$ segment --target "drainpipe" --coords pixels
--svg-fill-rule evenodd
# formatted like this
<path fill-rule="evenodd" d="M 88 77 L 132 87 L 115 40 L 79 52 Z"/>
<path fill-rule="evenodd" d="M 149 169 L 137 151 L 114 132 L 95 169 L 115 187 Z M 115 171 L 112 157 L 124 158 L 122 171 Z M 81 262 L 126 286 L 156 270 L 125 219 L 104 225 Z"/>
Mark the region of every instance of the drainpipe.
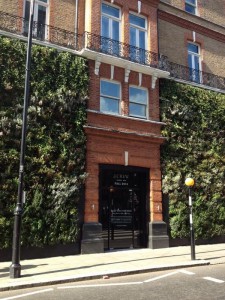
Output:
<path fill-rule="evenodd" d="M 78 36 L 77 38 L 78 30 L 78 4 L 79 0 L 75 0 L 75 51 L 77 47 L 77 46 Z"/>
<path fill-rule="evenodd" d="M 158 58 L 160 64 L 160 54 L 159 39 L 159 9 L 157 6 L 157 38 L 158 52 Z"/>

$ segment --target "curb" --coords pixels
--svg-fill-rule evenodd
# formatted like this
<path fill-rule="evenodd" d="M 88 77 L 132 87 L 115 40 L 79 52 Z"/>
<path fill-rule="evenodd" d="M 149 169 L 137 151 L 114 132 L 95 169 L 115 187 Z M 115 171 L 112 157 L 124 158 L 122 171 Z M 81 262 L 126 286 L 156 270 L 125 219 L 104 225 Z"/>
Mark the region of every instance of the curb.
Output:
<path fill-rule="evenodd" d="M 171 265 L 155 266 L 149 267 L 145 269 L 141 269 L 122 271 L 110 272 L 110 271 L 106 273 L 100 272 L 98 274 L 79 276 L 81 277 L 65 277 L 60 279 L 50 280 L 35 282 L 19 283 L 15 285 L 12 284 L 1 287 L 0 286 L 0 291 L 5 291 L 23 289 L 37 287 L 52 285 L 69 283 L 82 281 L 98 279 L 102 279 L 104 276 L 113 277 L 131 275 L 144 273 L 151 272 L 161 271 L 174 269 L 185 268 L 186 268 L 209 265 L 210 261 L 203 260 L 199 260 L 199 261 L 187 263 L 183 263 L 174 265 L 169 264 Z"/>

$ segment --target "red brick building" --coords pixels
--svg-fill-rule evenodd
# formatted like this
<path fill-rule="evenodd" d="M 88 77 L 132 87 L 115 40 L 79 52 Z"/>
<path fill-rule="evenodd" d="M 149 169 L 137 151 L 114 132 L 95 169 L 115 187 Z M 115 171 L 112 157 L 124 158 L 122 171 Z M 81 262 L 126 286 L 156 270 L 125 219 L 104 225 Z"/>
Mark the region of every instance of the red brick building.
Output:
<path fill-rule="evenodd" d="M 215 0 L 212 8 L 210 1 L 196 0 L 103 0 L 36 0 L 34 18 L 35 23 L 34 42 L 50 46 L 88 58 L 90 81 L 89 92 L 90 98 L 88 102 L 86 131 L 87 141 L 86 168 L 88 175 L 85 187 L 85 197 L 84 220 L 81 244 L 81 253 L 100 252 L 113 248 L 147 247 L 156 248 L 169 246 L 166 224 L 163 220 L 160 157 L 160 147 L 164 140 L 161 131 L 159 96 L 159 78 L 171 78 L 189 84 L 224 92 L 225 88 L 225 62 L 221 61 L 225 48 L 225 29 L 224 24 L 225 6 L 222 0 Z M 0 0 L 1 21 L 0 34 L 26 39 L 27 25 L 30 0 L 16 0 L 7 2 Z M 17 15 L 20 19 L 10 23 L 3 21 Z"/>
<path fill-rule="evenodd" d="M 163 141 L 160 131 L 161 125 L 159 117 L 159 98 L 158 77 L 168 77 L 168 73 L 158 68 L 157 15 L 157 9 L 158 1 L 89 1 L 88 21 L 83 31 L 92 32 L 90 38 L 96 38 L 93 34 L 101 37 L 99 40 L 101 51 L 83 50 L 83 55 L 89 58 L 90 86 L 90 98 L 88 106 L 88 120 L 86 128 L 87 140 L 87 171 L 89 175 L 86 182 L 85 205 L 84 226 L 82 244 L 82 252 L 88 252 L 96 244 L 96 251 L 102 251 L 103 244 L 100 236 L 103 226 L 103 236 L 105 240 L 105 247 L 111 248 L 118 247 L 163 247 L 168 246 L 168 239 L 162 215 L 161 175 L 160 168 L 160 146 Z M 97 232 L 93 239 L 93 230 Z M 145 64 L 147 54 L 148 64 Z"/>

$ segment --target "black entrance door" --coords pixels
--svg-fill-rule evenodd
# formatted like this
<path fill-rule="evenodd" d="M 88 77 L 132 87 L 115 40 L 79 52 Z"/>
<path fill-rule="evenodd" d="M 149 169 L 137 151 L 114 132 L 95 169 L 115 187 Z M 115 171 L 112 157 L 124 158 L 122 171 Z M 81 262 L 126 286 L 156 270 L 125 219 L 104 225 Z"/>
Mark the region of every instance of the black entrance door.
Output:
<path fill-rule="evenodd" d="M 104 245 L 106 249 L 127 248 L 145 247 L 147 238 L 147 218 L 149 209 L 146 204 L 148 171 L 144 169 L 123 168 L 109 167 L 102 166 L 100 174 L 100 221 L 103 227 L 103 231 Z"/>

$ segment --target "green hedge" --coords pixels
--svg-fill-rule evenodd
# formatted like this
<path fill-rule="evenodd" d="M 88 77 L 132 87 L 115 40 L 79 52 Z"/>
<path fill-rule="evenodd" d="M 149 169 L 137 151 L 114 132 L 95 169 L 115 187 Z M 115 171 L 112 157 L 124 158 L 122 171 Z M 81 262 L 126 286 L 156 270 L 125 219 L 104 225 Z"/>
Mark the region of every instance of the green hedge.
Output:
<path fill-rule="evenodd" d="M 76 56 L 68 53 L 59 52 L 50 48 L 33 45 L 32 52 L 30 102 L 28 116 L 28 125 L 25 164 L 25 179 L 26 201 L 24 208 L 22 224 L 21 244 L 25 246 L 38 246 L 72 242 L 76 241 L 79 229 L 78 222 L 78 205 L 81 200 L 82 189 L 85 178 L 85 135 L 83 129 L 86 119 L 86 102 L 88 90 L 88 73 L 85 59 Z M 13 213 L 16 205 L 17 197 L 20 147 L 23 102 L 24 92 L 25 62 L 26 58 L 26 43 L 1 37 L 0 42 L 0 164 L 1 168 L 0 187 L 0 248 L 8 248 L 11 244 L 14 218 Z"/>
<path fill-rule="evenodd" d="M 161 112 L 162 120 L 166 125 L 163 130 L 163 135 L 168 139 L 162 149 L 163 192 L 169 196 L 170 229 L 172 237 L 185 237 L 189 235 L 188 192 L 184 184 L 186 177 L 190 176 L 195 179 L 195 185 L 193 189 L 194 226 L 197 238 L 208 238 L 225 234 L 225 95 L 218 93 L 178 83 L 168 80 L 162 80 L 160 85 L 161 91 Z"/>
<path fill-rule="evenodd" d="M 60 53 L 55 50 L 44 47 L 34 45 L 32 51 L 31 95 L 29 108 L 25 172 L 26 203 L 24 207 L 21 241 L 23 246 L 41 246 L 72 242 L 76 241 L 79 229 L 78 222 L 78 206 L 81 200 L 82 190 L 85 178 L 85 135 L 83 129 L 86 119 L 86 102 L 88 91 L 88 72 L 86 63 L 84 59 L 68 53 Z M 187 189 L 184 185 L 185 177 L 190 176 L 194 177 L 196 183 L 193 190 L 194 210 L 194 222 L 196 237 L 207 238 L 225 234 L 225 95 L 200 89 L 166 80 L 161 80 L 161 111 L 162 121 L 167 124 L 163 129 L 163 134 L 167 139 L 162 151 L 163 193 L 169 195 L 171 237 L 185 237 L 189 235 L 188 203 Z M 11 246 L 14 217 L 13 212 L 15 208 L 17 199 L 18 177 L 24 86 L 25 63 L 26 57 L 26 44 L 20 41 L 0 37 L 0 168 L 1 172 L 0 181 L 0 249 Z"/>

